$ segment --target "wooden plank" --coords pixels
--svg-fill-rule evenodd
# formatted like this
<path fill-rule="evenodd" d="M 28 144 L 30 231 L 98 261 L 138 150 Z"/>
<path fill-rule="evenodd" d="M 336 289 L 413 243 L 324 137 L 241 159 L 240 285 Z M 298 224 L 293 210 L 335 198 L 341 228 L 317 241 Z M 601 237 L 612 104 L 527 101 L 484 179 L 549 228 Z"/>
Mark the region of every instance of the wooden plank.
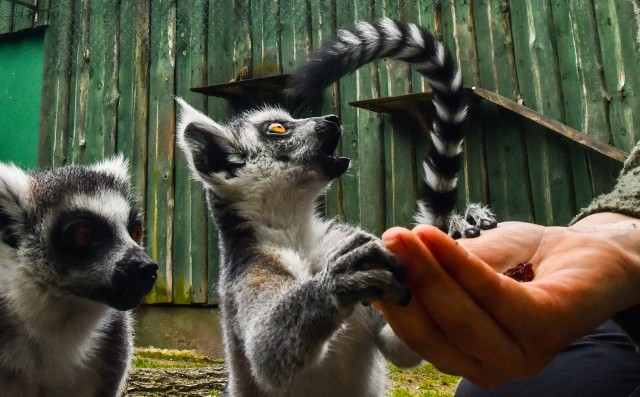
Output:
<path fill-rule="evenodd" d="M 557 58 L 552 29 L 553 24 L 549 2 L 545 0 L 533 6 L 530 2 L 510 2 L 512 21 L 512 26 L 520 26 L 528 28 L 513 30 L 516 65 L 520 88 L 525 105 L 554 119 L 563 120 L 564 116 L 559 72 L 556 63 Z M 536 222 L 547 225 L 565 225 L 576 211 L 573 193 L 573 185 L 570 153 L 559 137 L 544 133 L 540 126 L 526 123 L 526 137 L 534 203 Z"/>
<path fill-rule="evenodd" d="M 217 0 L 210 0 L 209 5 L 209 25 L 207 43 L 207 67 L 207 77 L 210 84 L 217 81 L 228 81 L 234 74 L 234 37 L 236 33 L 233 24 L 224 23 L 229 20 L 242 21 L 242 19 L 235 16 L 237 9 Z M 207 280 L 208 284 L 207 303 L 212 304 L 218 303 L 219 299 L 217 286 L 219 278 L 220 254 L 218 244 L 218 234 L 211 216 L 207 213 L 207 235 L 208 239 L 207 252 Z M 206 101 L 208 105 L 208 115 L 215 120 L 223 123 L 227 121 L 228 115 L 228 104 L 226 100 L 214 97 L 207 97 Z"/>
<path fill-rule="evenodd" d="M 34 18 L 34 27 L 38 27 L 47 26 L 50 24 L 51 6 L 51 2 L 56 0 L 37 0 L 37 9 Z"/>
<path fill-rule="evenodd" d="M 631 16 L 639 12 L 640 8 L 637 1 L 595 0 L 595 12 L 598 36 L 600 44 L 599 49 L 603 63 L 604 80 L 609 101 L 608 116 L 615 146 L 625 151 L 630 151 L 640 139 L 640 77 L 640 52 L 635 41 L 638 36 L 637 20 Z"/>
<path fill-rule="evenodd" d="M 610 145 L 605 144 L 595 139 L 585 135 L 574 129 L 558 121 L 546 116 L 527 107 L 523 106 L 500 95 L 478 87 L 473 87 L 472 91 L 476 95 L 524 117 L 540 125 L 585 147 L 617 161 L 622 162 L 625 160 L 628 154 Z"/>
<path fill-rule="evenodd" d="M 566 124 L 603 143 L 613 142 L 610 126 L 606 118 L 607 97 L 604 78 L 601 72 L 602 60 L 599 53 L 599 43 L 594 8 L 592 2 L 586 2 L 551 3 L 556 29 L 556 41 L 558 48 L 558 60 L 562 78 L 562 86 L 565 106 Z M 595 195 L 596 186 L 600 186 L 599 190 L 607 190 L 612 187 L 609 175 L 609 162 L 599 155 L 589 160 L 594 167 L 589 167 L 585 160 L 591 155 L 587 152 L 581 152 L 574 144 L 569 147 L 573 153 L 571 157 L 577 209 L 587 206 Z"/>
<path fill-rule="evenodd" d="M 252 70 L 255 63 L 260 61 L 253 59 L 254 47 L 256 44 L 253 40 L 252 11 L 250 0 L 233 0 L 234 22 L 233 31 L 233 52 L 234 72 L 230 77 L 226 77 L 222 80 L 212 80 L 215 82 L 227 82 L 236 76 L 243 67 L 247 67 Z M 225 23 L 229 20 L 223 20 L 219 23 Z"/>
<path fill-rule="evenodd" d="M 332 0 L 308 0 L 311 18 L 310 19 L 311 42 L 313 48 L 319 48 L 321 44 L 333 35 L 336 29 L 336 10 L 337 4 Z M 332 183 L 322 199 L 320 206 L 328 218 L 333 218 L 337 216 L 343 219 L 341 204 L 341 178 Z M 339 114 L 338 89 L 338 85 L 334 84 L 333 86 L 325 89 L 321 98 L 318 102 L 308 104 L 311 108 L 311 113 L 315 115 L 335 114 Z"/>
<path fill-rule="evenodd" d="M 173 227 L 173 302 L 178 304 L 205 303 L 208 295 L 207 274 L 207 238 L 205 202 L 201 183 L 193 180 L 187 163 L 182 152 L 177 150 L 175 168 L 175 215 Z M 179 2 L 177 10 L 176 79 L 176 94 L 201 111 L 206 110 L 206 97 L 191 92 L 190 87 L 206 84 L 206 73 L 207 47 L 205 25 L 206 0 L 195 0 L 190 3 Z"/>
<path fill-rule="evenodd" d="M 0 34 L 10 33 L 14 32 L 13 26 L 14 20 L 14 12 L 16 5 L 12 1 L 8 0 L 0 0 Z"/>
<path fill-rule="evenodd" d="M 348 1 L 344 0 L 312 0 L 312 31 L 317 33 L 312 40 L 316 48 L 319 48 L 324 42 L 335 34 L 338 27 L 345 27 L 341 24 L 348 23 L 343 19 L 339 19 L 338 15 L 346 11 L 350 10 Z M 340 221 L 344 221 L 345 217 L 343 205 L 343 177 L 333 181 L 325 193 L 324 200 L 322 204 L 326 217 L 331 218 L 336 218 Z M 319 108 L 314 108 L 314 113 L 323 115 L 328 114 L 335 114 L 342 117 L 342 105 L 340 100 L 341 91 L 340 82 L 325 91 Z M 349 173 L 353 172 L 356 166 L 352 160 Z M 338 151 L 340 154 L 342 149 L 343 136 Z M 341 120 L 344 126 L 348 124 L 348 120 Z"/>
<path fill-rule="evenodd" d="M 13 31 L 16 32 L 23 30 L 32 28 L 34 25 L 34 19 L 35 13 L 34 9 L 23 4 L 16 3 L 15 5 L 13 19 Z"/>
<path fill-rule="evenodd" d="M 279 46 L 283 73 L 290 73 L 304 62 L 312 46 L 311 42 L 312 38 L 310 28 L 310 17 L 307 0 L 280 0 L 280 5 L 278 15 L 279 37 Z"/>
<path fill-rule="evenodd" d="M 415 22 L 422 27 L 430 31 L 435 35 L 440 35 L 436 30 L 436 20 L 440 18 L 442 5 L 440 2 L 424 1 L 417 1 L 415 8 L 416 18 Z M 422 133 L 416 136 L 414 143 L 414 149 L 416 161 L 416 175 L 418 186 L 420 186 L 424 177 L 423 163 L 428 154 L 429 144 L 429 134 L 431 130 L 431 123 L 427 122 L 420 126 Z M 425 78 L 419 73 L 411 70 L 411 90 L 415 93 L 423 93 L 431 91 Z M 413 111 L 421 113 L 424 119 L 428 120 L 427 110 L 432 106 L 430 102 Z M 420 187 L 418 187 L 416 193 L 420 195 Z"/>
<path fill-rule="evenodd" d="M 174 209 L 174 190 L 172 182 L 174 178 L 174 153 L 175 107 L 173 97 L 174 83 L 176 40 L 175 34 L 176 22 L 176 0 L 151 0 L 150 33 L 151 50 L 150 55 L 150 87 L 149 126 L 146 211 L 147 233 L 148 248 L 159 267 L 158 278 L 152 291 L 145 300 L 149 303 L 171 302 L 173 280 L 172 273 L 172 240 Z"/>
<path fill-rule="evenodd" d="M 360 109 L 348 109 L 353 114 L 357 128 L 356 149 L 358 161 L 357 185 L 358 199 L 357 207 L 351 210 L 359 210 L 358 216 L 359 222 L 362 227 L 372 233 L 380 235 L 386 228 L 385 182 L 384 153 L 384 133 L 380 116 L 374 113 Z M 365 66 L 356 72 L 356 100 L 361 101 L 379 97 L 378 65 L 374 63 Z M 360 0 L 355 3 L 355 19 L 373 20 L 374 3 L 370 0 Z"/>
<path fill-rule="evenodd" d="M 417 7 L 415 21 L 410 17 L 408 18 L 423 28 L 427 29 L 435 35 L 438 36 L 440 32 L 436 32 L 436 17 L 440 15 L 441 6 L 441 2 L 425 1 L 418 1 L 416 4 Z M 424 92 L 428 90 L 428 86 L 426 81 L 419 72 L 412 71 L 412 92 Z M 418 159 L 421 163 L 423 157 L 419 155 Z"/>
<path fill-rule="evenodd" d="M 133 187 L 140 198 L 145 197 L 147 176 L 146 174 L 148 126 L 149 90 L 149 0 L 142 0 L 135 2 L 121 2 L 120 26 L 125 28 L 120 30 L 120 56 L 118 82 L 121 95 L 118 108 L 118 118 L 117 151 L 124 154 L 130 160 L 130 169 Z"/>
<path fill-rule="evenodd" d="M 120 29 L 120 56 L 118 82 L 121 95 L 118 108 L 117 151 L 124 154 L 129 159 L 131 179 L 134 191 L 142 202 L 146 196 L 147 180 L 147 160 L 148 150 L 147 146 L 148 132 L 149 92 L 149 64 L 150 60 L 149 47 L 149 27 L 150 7 L 149 0 L 140 0 L 136 2 L 127 1 L 121 3 L 120 26 L 125 28 Z M 152 245 L 146 240 L 145 246 Z"/>
<path fill-rule="evenodd" d="M 385 130 L 384 143 L 385 148 L 386 212 L 386 227 L 398 225 L 408 227 L 412 225 L 416 206 L 418 180 L 414 147 L 414 134 L 418 130 L 414 122 L 398 117 L 383 116 Z M 385 60 L 379 63 L 380 91 L 380 96 L 392 96 L 408 94 L 411 88 L 411 75 L 408 65 L 393 60 Z M 401 20 L 406 20 L 406 1 L 386 3 L 383 8 L 375 8 L 378 14 Z"/>
<path fill-rule="evenodd" d="M 74 164 L 84 164 L 87 137 L 87 127 L 86 123 L 87 115 L 87 106 L 89 86 L 89 65 L 91 54 L 89 42 L 90 0 L 77 0 L 75 4 L 74 13 L 72 54 L 71 75 L 71 92 L 69 116 L 68 148 L 69 146 L 68 161 Z"/>
<path fill-rule="evenodd" d="M 268 76 L 282 73 L 282 68 L 278 44 L 278 16 L 279 0 L 271 0 L 267 1 L 251 1 L 251 37 L 253 53 L 253 67 L 252 72 L 255 77 L 262 76 Z"/>
<path fill-rule="evenodd" d="M 463 149 L 464 153 L 463 172 L 459 180 L 464 182 L 463 186 L 459 184 L 460 193 L 458 199 L 460 211 L 464 211 L 469 203 L 489 203 L 489 197 L 484 130 L 476 123 L 471 122 L 468 126 L 468 130 Z M 475 26 L 472 4 L 463 0 L 457 0 L 448 7 L 443 7 L 443 15 L 450 11 L 455 44 L 455 57 L 462 74 L 463 84 L 474 85 L 479 82 L 479 72 Z"/>
<path fill-rule="evenodd" d="M 70 1 L 51 9 L 51 17 L 55 19 L 56 23 L 50 26 L 45 36 L 44 47 L 45 54 L 43 71 L 44 75 L 42 93 L 42 103 L 40 117 L 39 145 L 38 164 L 42 167 L 51 167 L 65 164 L 67 160 L 67 147 L 69 119 L 70 81 L 74 1 Z"/>
<path fill-rule="evenodd" d="M 120 9 L 118 2 L 90 2 L 90 13 L 89 46 L 90 55 L 89 60 L 89 68 L 86 123 L 87 127 L 85 156 L 84 161 L 88 163 L 95 163 L 114 153 L 116 145 L 117 111 L 119 97 L 118 80 L 119 38 L 117 29 Z"/>
<path fill-rule="evenodd" d="M 487 168 L 487 181 L 489 189 L 489 203 L 499 220 L 512 220 L 533 221 L 534 217 L 526 153 L 525 139 L 520 119 L 515 114 L 484 103 L 477 103 L 473 105 L 478 108 L 475 113 L 484 132 Z M 514 100 L 517 96 L 518 86 L 512 42 L 509 10 L 501 0 L 475 0 L 473 13 L 476 38 L 480 85 L 501 95 Z"/>

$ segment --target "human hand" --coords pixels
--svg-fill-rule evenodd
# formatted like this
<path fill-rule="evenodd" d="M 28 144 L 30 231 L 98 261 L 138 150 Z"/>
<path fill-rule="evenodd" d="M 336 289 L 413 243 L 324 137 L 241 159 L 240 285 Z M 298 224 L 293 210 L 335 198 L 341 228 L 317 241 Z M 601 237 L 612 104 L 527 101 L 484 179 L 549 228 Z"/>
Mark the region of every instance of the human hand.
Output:
<path fill-rule="evenodd" d="M 414 297 L 408 307 L 402 308 L 388 301 L 376 304 L 396 333 L 412 348 L 442 371 L 462 375 L 481 387 L 496 387 L 509 380 L 534 375 L 570 343 L 620 310 L 640 302 L 637 286 L 640 282 L 639 221 L 616 214 L 599 215 L 589 217 L 570 228 L 546 227 L 520 222 L 503 223 L 496 229 L 484 232 L 479 238 L 455 241 L 433 227 L 420 225 L 412 231 L 400 228 L 389 229 L 383 236 L 384 243 L 406 267 L 408 283 Z M 527 283 L 519 283 L 499 273 L 523 261 L 532 262 L 536 279 Z"/>

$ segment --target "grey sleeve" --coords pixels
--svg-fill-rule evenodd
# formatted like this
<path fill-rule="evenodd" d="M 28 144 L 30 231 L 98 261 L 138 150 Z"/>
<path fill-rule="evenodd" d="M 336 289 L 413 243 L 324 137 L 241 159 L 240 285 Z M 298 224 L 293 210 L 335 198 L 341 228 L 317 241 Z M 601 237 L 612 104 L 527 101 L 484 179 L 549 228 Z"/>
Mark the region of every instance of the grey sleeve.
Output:
<path fill-rule="evenodd" d="M 618 177 L 616 185 L 612 191 L 595 198 L 587 207 L 582 209 L 570 223 L 570 225 L 591 214 L 602 212 L 613 212 L 622 214 L 637 218 L 640 218 L 640 141 L 632 150 L 624 164 L 622 171 Z"/>

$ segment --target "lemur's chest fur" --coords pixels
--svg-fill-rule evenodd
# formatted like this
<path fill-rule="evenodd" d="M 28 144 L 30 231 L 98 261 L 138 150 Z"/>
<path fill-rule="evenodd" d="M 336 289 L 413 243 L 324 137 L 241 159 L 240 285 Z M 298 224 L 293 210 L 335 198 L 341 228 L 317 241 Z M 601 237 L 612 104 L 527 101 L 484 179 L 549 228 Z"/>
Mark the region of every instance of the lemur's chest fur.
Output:
<path fill-rule="evenodd" d="M 49 294 L 27 294 L 29 298 L 40 303 L 35 305 L 33 301 L 26 302 L 27 297 L 15 299 L 7 306 L 8 300 L 16 297 L 7 298 L 4 291 L 0 291 L 0 316 L 3 320 L 0 331 L 0 394 L 30 397 L 44 396 L 94 395 L 98 389 L 98 374 L 92 366 L 100 339 L 105 337 L 100 324 L 107 319 L 106 310 L 102 308 L 84 310 L 80 307 L 62 304 L 58 301 L 69 299 Z"/>

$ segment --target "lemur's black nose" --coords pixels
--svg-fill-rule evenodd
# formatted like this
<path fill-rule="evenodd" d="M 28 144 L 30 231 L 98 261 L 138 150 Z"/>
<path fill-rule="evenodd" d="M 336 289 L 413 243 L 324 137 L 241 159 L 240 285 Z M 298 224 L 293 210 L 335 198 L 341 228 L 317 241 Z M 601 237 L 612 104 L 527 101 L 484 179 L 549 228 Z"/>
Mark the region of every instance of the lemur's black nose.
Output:
<path fill-rule="evenodd" d="M 148 256 L 142 249 L 136 247 L 128 252 L 123 259 L 118 262 L 118 267 L 129 277 L 135 282 L 139 282 L 143 285 L 148 285 L 152 286 L 155 281 L 157 274 L 158 266 L 155 261 Z"/>
<path fill-rule="evenodd" d="M 341 125 L 340 120 L 338 116 L 331 114 L 332 115 L 328 115 L 324 116 L 324 120 L 335 124 L 337 125 Z"/>
<path fill-rule="evenodd" d="M 138 264 L 138 269 L 143 279 L 151 279 L 155 280 L 157 276 L 158 265 L 153 261 L 152 260 L 148 262 L 142 262 Z"/>

